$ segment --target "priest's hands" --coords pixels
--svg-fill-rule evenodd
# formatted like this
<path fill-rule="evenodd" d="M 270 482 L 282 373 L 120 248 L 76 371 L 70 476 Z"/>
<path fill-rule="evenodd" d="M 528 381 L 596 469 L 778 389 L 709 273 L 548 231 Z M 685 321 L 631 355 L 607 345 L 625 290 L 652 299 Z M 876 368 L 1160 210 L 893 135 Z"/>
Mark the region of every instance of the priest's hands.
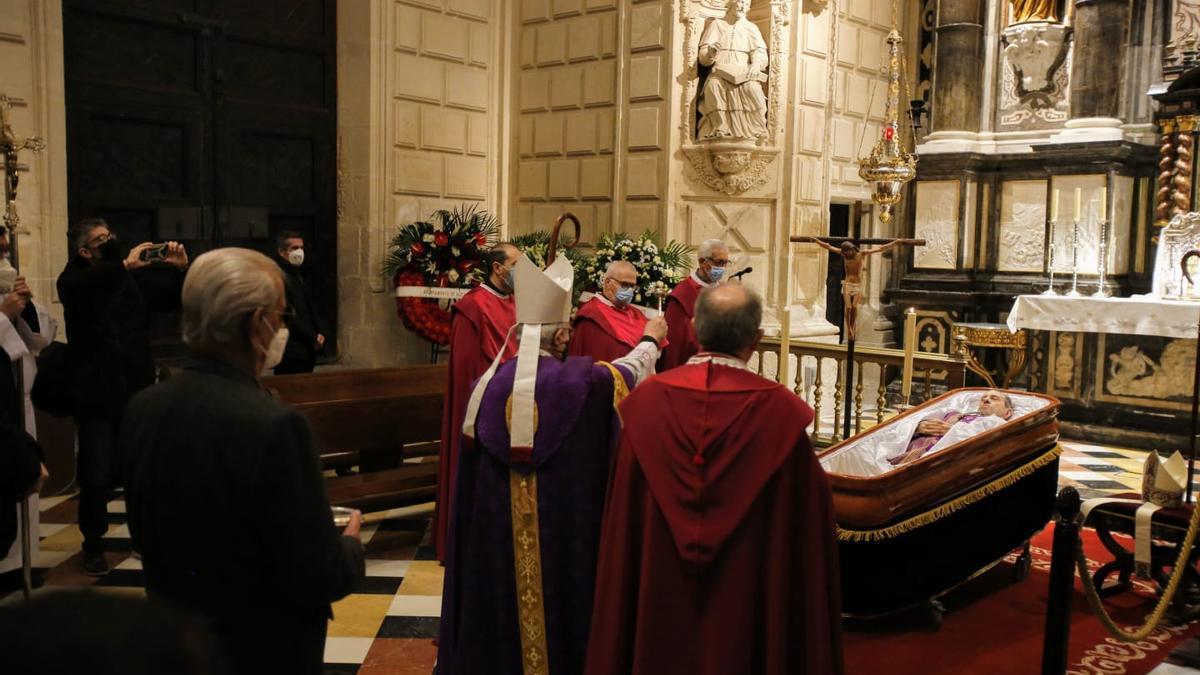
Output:
<path fill-rule="evenodd" d="M 923 435 L 938 436 L 946 435 L 952 426 L 944 421 L 936 419 L 926 419 L 917 424 L 916 433 Z"/>
<path fill-rule="evenodd" d="M 657 344 L 661 344 L 667 334 L 667 324 L 665 320 L 662 316 L 652 318 L 648 321 L 644 329 L 643 336 L 653 338 Z"/>
<path fill-rule="evenodd" d="M 362 514 L 360 510 L 354 509 L 351 512 L 347 526 L 343 530 L 342 535 L 355 538 L 360 538 L 360 533 L 362 522 Z"/>
<path fill-rule="evenodd" d="M 27 303 L 27 298 L 22 294 L 15 292 L 6 293 L 0 301 L 0 313 L 9 319 L 12 320 L 21 315 L 25 308 Z"/>

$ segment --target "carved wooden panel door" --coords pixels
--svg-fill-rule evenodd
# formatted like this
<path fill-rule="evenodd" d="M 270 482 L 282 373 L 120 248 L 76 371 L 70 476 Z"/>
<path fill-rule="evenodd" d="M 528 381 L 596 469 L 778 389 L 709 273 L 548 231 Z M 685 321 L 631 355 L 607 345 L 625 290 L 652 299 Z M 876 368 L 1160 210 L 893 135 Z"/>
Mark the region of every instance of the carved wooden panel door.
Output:
<path fill-rule="evenodd" d="M 175 239 L 185 242 L 192 256 L 219 246 L 244 246 L 271 254 L 271 239 L 280 230 L 294 230 L 306 237 L 305 269 L 328 327 L 336 326 L 336 0 L 63 0 L 68 138 L 70 222 L 93 216 L 105 217 L 126 243 Z"/>

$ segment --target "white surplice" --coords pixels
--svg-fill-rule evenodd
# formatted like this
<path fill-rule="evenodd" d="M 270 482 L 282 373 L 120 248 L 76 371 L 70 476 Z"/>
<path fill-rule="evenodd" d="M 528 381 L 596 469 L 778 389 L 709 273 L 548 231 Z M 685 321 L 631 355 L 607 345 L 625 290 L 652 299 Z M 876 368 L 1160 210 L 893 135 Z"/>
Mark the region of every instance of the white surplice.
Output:
<path fill-rule="evenodd" d="M 34 302 L 40 328 L 35 333 L 23 318 L 18 317 L 15 323 L 0 315 L 0 347 L 10 360 L 11 376 L 15 378 L 19 367 L 22 374 L 25 430 L 36 439 L 36 424 L 33 406 L 29 395 L 36 373 L 36 354 L 53 340 L 57 333 L 57 321 Z M 28 523 L 19 523 L 18 537 L 0 561 L 0 573 L 7 572 L 21 567 L 21 539 L 27 526 L 31 532 L 32 554 L 35 560 L 39 549 L 39 502 L 37 494 L 28 497 L 30 519 Z M 5 297 L 0 294 L 0 302 Z"/>

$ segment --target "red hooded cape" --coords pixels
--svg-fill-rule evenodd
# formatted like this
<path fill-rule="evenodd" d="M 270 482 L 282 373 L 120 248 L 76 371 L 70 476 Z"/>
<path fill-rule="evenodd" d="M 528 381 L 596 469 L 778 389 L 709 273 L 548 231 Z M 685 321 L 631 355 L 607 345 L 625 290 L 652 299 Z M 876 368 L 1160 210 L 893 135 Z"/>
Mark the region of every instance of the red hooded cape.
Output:
<path fill-rule="evenodd" d="M 668 325 L 668 333 L 667 338 L 670 345 L 664 349 L 658 364 L 658 371 L 662 372 L 684 364 L 700 350 L 696 337 L 693 320 L 696 301 L 703 287 L 690 275 L 677 285 L 667 297 L 664 312 L 664 317 Z"/>
<path fill-rule="evenodd" d="M 609 362 L 627 355 L 641 340 L 648 319 L 641 311 L 631 305 L 621 308 L 608 304 L 596 296 L 580 307 L 574 320 L 574 330 L 568 352 L 572 356 L 591 356 L 593 360 Z"/>
<path fill-rule="evenodd" d="M 452 311 L 448 383 L 443 412 L 440 452 L 439 474 L 434 529 L 434 541 L 438 561 L 444 561 L 454 480 L 465 412 L 470 396 L 472 383 L 486 371 L 504 343 L 507 333 L 515 323 L 515 305 L 511 295 L 502 297 L 488 288 L 480 287 L 471 291 L 453 305 Z M 508 344 L 506 359 L 515 355 L 517 344 L 515 339 Z"/>
<path fill-rule="evenodd" d="M 733 673 L 780 675 L 840 673 L 842 669 L 839 584 L 834 519 L 829 484 L 810 447 L 805 430 L 813 415 L 811 408 L 785 388 L 742 369 L 707 363 L 682 366 L 643 383 L 619 406 L 624 426 L 618 446 L 602 530 L 586 675 L 726 675 Z"/>

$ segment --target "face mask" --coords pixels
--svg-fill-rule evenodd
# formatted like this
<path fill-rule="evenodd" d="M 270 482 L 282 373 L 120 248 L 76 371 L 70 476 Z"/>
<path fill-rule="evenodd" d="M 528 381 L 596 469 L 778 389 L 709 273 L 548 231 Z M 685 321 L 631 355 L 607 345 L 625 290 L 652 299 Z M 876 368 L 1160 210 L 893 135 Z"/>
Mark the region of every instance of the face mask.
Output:
<path fill-rule="evenodd" d="M 289 251 L 287 254 L 287 258 L 290 264 L 297 267 L 301 266 L 304 262 L 305 258 L 305 252 L 303 248 Z"/>
<path fill-rule="evenodd" d="M 722 267 L 711 267 L 708 274 L 712 283 L 717 283 L 721 282 L 725 275 L 726 269 Z"/>
<path fill-rule="evenodd" d="M 116 239 L 114 238 L 108 240 L 96 248 L 96 252 L 101 260 L 115 260 L 121 257 L 119 245 Z"/>
<path fill-rule="evenodd" d="M 514 273 L 512 268 L 508 268 L 505 274 L 504 281 L 510 293 L 515 291 L 515 278 Z"/>
<path fill-rule="evenodd" d="M 264 370 L 272 369 L 282 361 L 289 337 L 289 331 L 285 326 L 281 326 L 274 335 L 265 353 Z"/>
<path fill-rule="evenodd" d="M 620 288 L 615 294 L 615 303 L 619 305 L 628 305 L 634 298 L 635 292 L 635 288 Z"/>

